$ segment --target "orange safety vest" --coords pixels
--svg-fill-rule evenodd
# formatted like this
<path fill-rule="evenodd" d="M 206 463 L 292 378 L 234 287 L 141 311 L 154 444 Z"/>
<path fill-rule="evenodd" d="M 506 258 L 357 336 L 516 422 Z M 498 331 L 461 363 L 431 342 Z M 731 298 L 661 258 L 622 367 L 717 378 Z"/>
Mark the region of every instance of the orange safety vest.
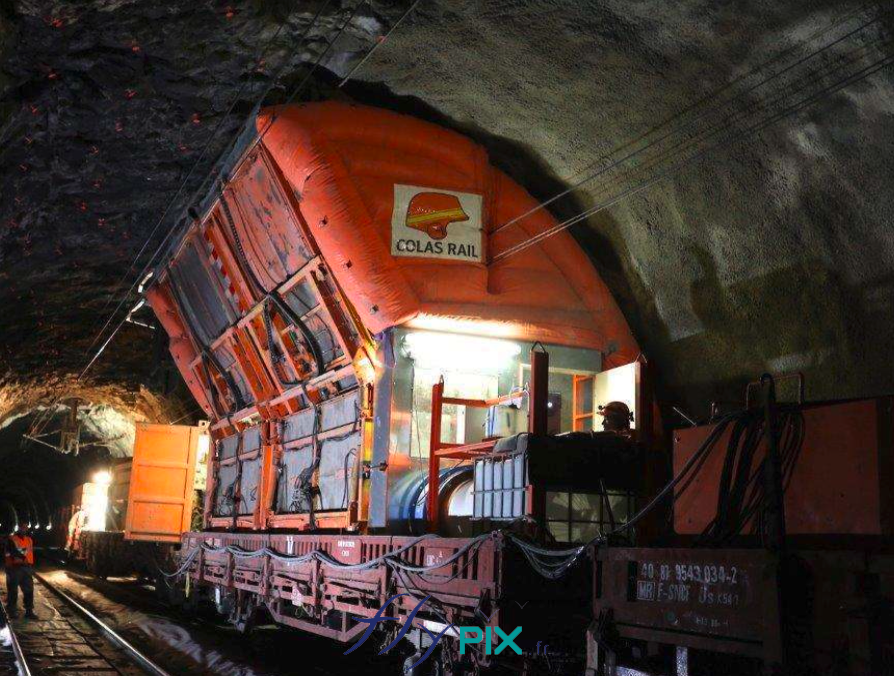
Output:
<path fill-rule="evenodd" d="M 13 567 L 34 564 L 34 554 L 33 541 L 30 536 L 23 536 L 13 535 L 9 537 L 5 560 L 6 567 Z M 13 549 L 13 545 L 24 554 L 24 559 Z"/>

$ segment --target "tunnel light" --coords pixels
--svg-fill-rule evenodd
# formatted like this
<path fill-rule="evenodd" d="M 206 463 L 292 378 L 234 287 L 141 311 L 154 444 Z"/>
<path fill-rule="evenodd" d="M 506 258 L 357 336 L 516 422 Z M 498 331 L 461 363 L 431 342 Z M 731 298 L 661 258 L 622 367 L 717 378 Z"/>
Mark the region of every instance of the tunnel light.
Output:
<path fill-rule="evenodd" d="M 52 530 L 53 526 L 52 522 L 51 522 L 46 525 L 45 530 L 49 531 Z"/>
<path fill-rule="evenodd" d="M 83 531 L 106 531 L 106 517 L 108 509 L 108 490 L 111 477 L 108 472 L 99 472 L 96 474 L 105 474 L 108 479 L 105 483 L 95 482 L 85 483 L 82 488 L 81 509 L 85 516 Z"/>
<path fill-rule="evenodd" d="M 503 371 L 521 352 L 521 347 L 516 343 L 498 339 L 437 332 L 418 331 L 407 334 L 405 344 L 412 358 L 420 368 L 467 372 L 488 371 Z"/>
<path fill-rule="evenodd" d="M 110 472 L 105 470 L 94 473 L 92 479 L 92 483 L 106 486 L 110 485 L 112 481 L 112 477 Z"/>

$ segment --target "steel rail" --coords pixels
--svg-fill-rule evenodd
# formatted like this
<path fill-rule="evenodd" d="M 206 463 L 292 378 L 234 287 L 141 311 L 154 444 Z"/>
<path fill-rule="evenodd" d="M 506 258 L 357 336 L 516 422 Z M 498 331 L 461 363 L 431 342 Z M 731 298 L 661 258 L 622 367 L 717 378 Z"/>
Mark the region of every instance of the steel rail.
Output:
<path fill-rule="evenodd" d="M 8 631 L 11 645 L 16 662 L 19 668 L 19 672 L 20 676 L 32 676 L 32 672 L 19 643 L 16 635 L 5 608 L 0 603 L 0 613 Z"/>
<path fill-rule="evenodd" d="M 173 676 L 155 663 L 104 622 L 95 614 L 72 597 L 46 580 L 42 575 L 35 573 L 34 577 L 46 588 L 95 628 L 99 630 L 108 640 L 122 650 L 138 665 L 146 672 L 155 676 Z"/>

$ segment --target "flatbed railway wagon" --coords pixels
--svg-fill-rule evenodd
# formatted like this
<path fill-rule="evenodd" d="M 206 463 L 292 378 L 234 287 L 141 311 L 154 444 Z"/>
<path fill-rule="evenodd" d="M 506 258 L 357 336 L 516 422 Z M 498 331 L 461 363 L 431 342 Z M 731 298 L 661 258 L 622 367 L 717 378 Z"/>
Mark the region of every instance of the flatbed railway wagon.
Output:
<path fill-rule="evenodd" d="M 528 552 L 513 543 L 518 532 L 534 543 L 583 543 L 612 523 L 622 523 L 650 483 L 639 462 L 648 453 L 653 417 L 640 350 L 605 284 L 572 237 L 562 231 L 510 256 L 513 246 L 556 227 L 556 221 L 513 181 L 489 163 L 485 150 L 454 132 L 391 112 L 331 102 L 264 110 L 240 140 L 211 195 L 190 211 L 190 220 L 146 285 L 146 299 L 170 337 L 170 351 L 197 402 L 210 418 L 213 443 L 202 530 L 184 535 L 180 574 L 189 577 L 190 592 L 208 595 L 241 628 L 264 612 L 280 623 L 349 642 L 360 637 L 381 608 L 400 620 L 385 622 L 380 631 L 397 635 L 408 616 L 415 621 L 403 637 L 415 643 L 416 662 L 434 636 L 441 640 L 424 665 L 410 668 L 463 674 L 490 667 L 558 669 L 581 653 L 589 603 L 586 574 L 549 588 L 533 584 Z M 632 412 L 632 430 L 602 433 L 599 406 L 620 401 Z M 498 633 L 522 625 L 526 655 L 498 649 Z M 459 626 L 485 634 L 479 645 L 460 648 Z M 537 655 L 536 642 L 550 645 L 550 656 Z"/>
<path fill-rule="evenodd" d="M 763 377 L 763 398 L 752 387 L 744 395 L 744 409 L 717 414 L 707 423 L 673 432 L 673 532 L 662 539 L 633 546 L 597 546 L 591 551 L 593 576 L 593 621 L 588 631 L 588 675 L 793 674 L 831 673 L 854 676 L 894 673 L 894 491 L 894 395 L 830 402 L 804 402 L 803 378 L 784 401 L 776 401 L 774 378 Z M 560 566 L 565 557 L 552 559 Z"/>

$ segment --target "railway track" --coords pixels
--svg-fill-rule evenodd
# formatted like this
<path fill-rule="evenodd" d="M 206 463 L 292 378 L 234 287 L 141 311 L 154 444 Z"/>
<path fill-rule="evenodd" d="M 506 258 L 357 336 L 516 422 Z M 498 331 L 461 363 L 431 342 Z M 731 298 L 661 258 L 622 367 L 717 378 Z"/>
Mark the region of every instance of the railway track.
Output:
<path fill-rule="evenodd" d="M 90 673 L 99 676 L 115 675 L 124 676 L 150 675 L 155 676 L 172 676 L 169 672 L 154 662 L 74 598 L 39 575 L 35 575 L 35 608 L 38 620 L 8 620 L 4 609 L 0 609 L 3 623 L 7 623 L 0 658 L 0 674 L 19 674 L 23 676 L 41 676 Z"/>
<path fill-rule="evenodd" d="M 0 604 L 0 673 L 23 676 L 32 676 L 28 663 L 23 654 L 17 637 L 9 621 L 4 604 Z"/>

